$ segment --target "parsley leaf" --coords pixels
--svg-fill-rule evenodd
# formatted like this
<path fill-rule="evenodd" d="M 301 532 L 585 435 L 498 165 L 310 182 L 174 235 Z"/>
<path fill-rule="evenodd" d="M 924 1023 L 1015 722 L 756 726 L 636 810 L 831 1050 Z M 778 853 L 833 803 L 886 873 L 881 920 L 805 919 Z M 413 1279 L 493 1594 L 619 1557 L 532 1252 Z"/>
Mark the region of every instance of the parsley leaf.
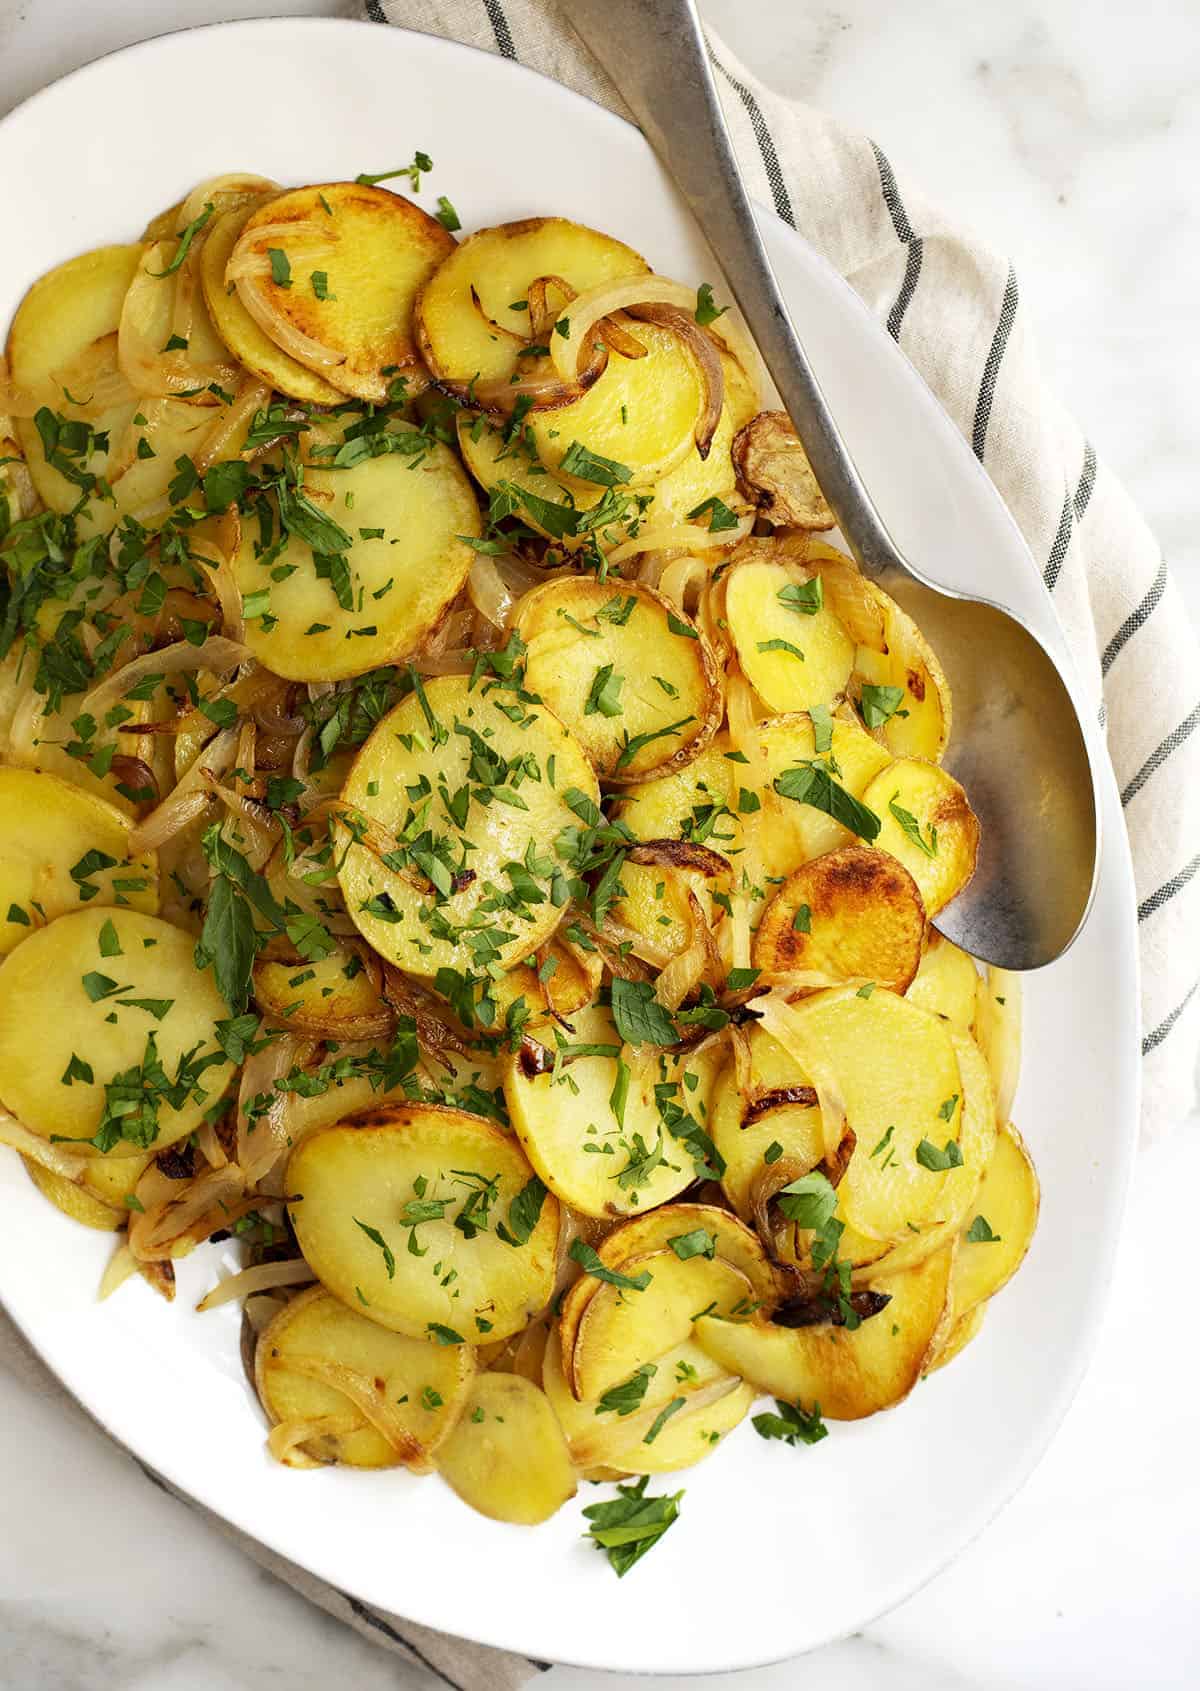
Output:
<path fill-rule="evenodd" d="M 893 686 L 865 684 L 861 687 L 860 706 L 865 724 L 870 729 L 880 728 L 897 712 L 905 696 L 904 689 Z"/>
<path fill-rule="evenodd" d="M 560 471 L 592 484 L 609 487 L 627 483 L 631 480 L 632 472 L 628 467 L 616 461 L 592 452 L 579 441 L 574 439 L 563 456 L 560 465 Z"/>
<path fill-rule="evenodd" d="M 645 1269 L 632 1278 L 607 1267 L 597 1251 L 581 1238 L 575 1238 L 569 1250 L 570 1257 L 582 1267 L 584 1271 L 598 1279 L 622 1289 L 643 1291 L 652 1282 L 652 1275 Z"/>
<path fill-rule="evenodd" d="M 590 1506 L 582 1511 L 591 1523 L 587 1534 L 598 1548 L 605 1552 L 618 1577 L 623 1577 L 663 1536 L 678 1518 L 683 1491 L 660 1497 L 646 1497 L 648 1476 L 642 1476 L 635 1484 L 617 1486 L 618 1498 Z"/>
<path fill-rule="evenodd" d="M 629 1379 L 603 1393 L 597 1401 L 596 1414 L 608 1412 L 624 1417 L 641 1406 L 651 1379 L 657 1372 L 657 1364 L 647 1363 L 640 1366 Z"/>
<path fill-rule="evenodd" d="M 929 831 L 929 841 L 923 839 L 919 822 L 915 815 L 897 803 L 899 795 L 898 790 L 889 802 L 889 811 L 904 833 L 925 856 L 931 859 L 937 855 L 937 828 L 931 825 Z"/>
<path fill-rule="evenodd" d="M 923 1138 L 916 1149 L 916 1161 L 925 1168 L 931 1171 L 943 1171 L 963 1165 L 962 1152 L 956 1140 L 948 1140 L 942 1150 L 927 1139 Z"/>
<path fill-rule="evenodd" d="M 874 841 L 881 828 L 880 818 L 838 783 L 824 766 L 809 760 L 794 769 L 786 771 L 774 781 L 774 788 L 780 795 L 822 811 L 868 842 Z"/>
<path fill-rule="evenodd" d="M 1001 1242 L 1001 1236 L 994 1232 L 986 1218 L 981 1215 L 976 1215 L 967 1230 L 965 1236 L 968 1243 L 984 1243 Z"/>
<path fill-rule="evenodd" d="M 354 1222 L 371 1241 L 381 1250 L 387 1275 L 389 1280 L 394 1278 L 396 1266 L 395 1256 L 380 1232 L 357 1218 L 353 1217 Z"/>
<path fill-rule="evenodd" d="M 696 323 L 703 328 L 715 321 L 727 311 L 728 307 L 715 308 L 712 286 L 707 283 L 701 283 L 697 290 L 697 300 L 694 314 Z"/>
<path fill-rule="evenodd" d="M 799 1444 L 814 1445 L 826 1437 L 828 1430 L 822 1419 L 819 1403 L 814 1403 L 812 1411 L 806 1411 L 799 1404 L 795 1405 L 776 1399 L 777 1414 L 766 1412 L 752 1417 L 752 1424 L 762 1438 L 780 1440 L 794 1447 Z"/>
<path fill-rule="evenodd" d="M 617 977 L 612 981 L 612 1012 L 617 1031 L 625 1043 L 635 1046 L 645 1043 L 665 1045 L 678 1043 L 678 1035 L 669 1015 L 656 999 L 653 985 L 649 982 L 628 981 Z"/>
<path fill-rule="evenodd" d="M 777 597 L 780 603 L 797 614 L 810 617 L 815 616 L 823 607 L 823 581 L 821 575 L 815 575 L 809 580 L 802 583 L 790 582 L 778 592 Z"/>

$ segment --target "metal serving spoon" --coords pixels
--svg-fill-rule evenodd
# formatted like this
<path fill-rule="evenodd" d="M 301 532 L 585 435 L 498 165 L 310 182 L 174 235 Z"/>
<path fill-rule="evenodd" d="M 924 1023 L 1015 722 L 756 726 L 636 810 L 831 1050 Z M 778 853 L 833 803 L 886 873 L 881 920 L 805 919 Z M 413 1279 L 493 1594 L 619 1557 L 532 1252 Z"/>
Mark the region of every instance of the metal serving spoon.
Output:
<path fill-rule="evenodd" d="M 858 564 L 910 613 L 939 656 L 953 692 L 953 737 L 944 764 L 964 786 L 982 827 L 978 867 L 972 881 L 937 918 L 937 928 L 978 958 L 1013 970 L 1040 967 L 1065 952 L 1089 911 L 1097 874 L 1099 815 L 1094 773 L 1075 704 L 1053 659 L 1022 621 L 997 605 L 939 586 L 902 555 L 859 476 L 784 304 L 741 180 L 722 112 L 694 0 L 560 0 L 561 9 L 612 79 L 685 198 L 713 249 L 806 449 L 821 487 Z"/>

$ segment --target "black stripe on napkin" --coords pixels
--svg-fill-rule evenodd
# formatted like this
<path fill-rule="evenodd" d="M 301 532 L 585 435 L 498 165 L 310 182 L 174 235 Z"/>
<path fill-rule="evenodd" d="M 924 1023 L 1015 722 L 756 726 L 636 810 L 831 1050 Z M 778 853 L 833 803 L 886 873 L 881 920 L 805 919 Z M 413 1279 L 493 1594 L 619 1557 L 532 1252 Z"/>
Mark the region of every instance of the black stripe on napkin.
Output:
<path fill-rule="evenodd" d="M 1077 522 L 1081 520 L 1089 504 L 1095 485 L 1097 470 L 1097 459 L 1094 446 L 1089 440 L 1085 445 L 1084 459 L 1079 482 L 1073 500 L 1074 515 Z"/>
<path fill-rule="evenodd" d="M 986 441 L 996 383 L 1019 303 L 1019 293 L 1016 273 L 1010 263 L 1000 314 L 986 361 L 975 413 L 972 435 L 973 449 L 977 458 L 983 460 Z"/>
<path fill-rule="evenodd" d="M 414 1643 L 372 1610 L 348 1593 L 342 1591 L 341 1595 L 357 1619 L 369 1627 L 380 1632 L 391 1641 L 407 1651 L 439 1679 L 456 1691 L 463 1691 L 463 1687 L 420 1651 Z"/>
<path fill-rule="evenodd" d="M 794 214 L 775 145 L 758 102 L 750 89 L 736 79 L 714 55 L 710 55 L 713 63 L 739 98 L 748 116 L 756 139 L 771 192 L 775 211 L 788 224 L 795 228 Z"/>
<path fill-rule="evenodd" d="M 1170 756 L 1192 733 L 1200 721 L 1200 705 L 1197 705 L 1188 716 L 1159 745 L 1128 784 L 1121 795 L 1121 804 L 1126 807 L 1150 778 Z"/>
<path fill-rule="evenodd" d="M 1065 497 L 1058 527 L 1043 573 L 1045 584 L 1050 591 L 1054 590 L 1069 548 L 1073 530 L 1073 497 L 1068 489 Z"/>
<path fill-rule="evenodd" d="M 365 0 L 365 11 L 369 21 L 386 24 L 389 22 L 379 0 Z"/>
<path fill-rule="evenodd" d="M 1200 855 L 1196 855 L 1185 867 L 1156 890 L 1139 905 L 1137 914 L 1139 923 L 1146 920 L 1165 905 L 1193 879 L 1200 867 Z"/>
<path fill-rule="evenodd" d="M 1106 676 L 1118 655 L 1131 638 L 1148 620 L 1160 602 L 1167 582 L 1167 567 L 1164 559 L 1147 593 L 1119 627 L 1107 645 L 1101 657 L 1101 673 Z"/>
<path fill-rule="evenodd" d="M 483 4 L 492 28 L 498 52 L 506 59 L 516 60 L 517 56 L 508 22 L 499 0 L 483 0 Z"/>
<path fill-rule="evenodd" d="M 879 173 L 882 196 L 889 212 L 898 241 L 906 244 L 914 241 L 915 235 L 899 192 L 894 173 L 889 160 L 875 142 L 870 143 Z"/>
<path fill-rule="evenodd" d="M 1141 1048 L 1143 1056 L 1147 1056 L 1165 1040 L 1185 1010 L 1200 987 L 1200 980 L 1197 980 L 1179 1004 L 1158 1026 L 1143 1038 Z"/>
<path fill-rule="evenodd" d="M 905 271 L 899 292 L 889 312 L 886 322 L 887 330 L 894 340 L 899 340 L 904 317 L 913 297 L 921 274 L 923 255 L 923 243 L 921 237 L 914 237 L 908 245 Z"/>
<path fill-rule="evenodd" d="M 888 211 L 897 239 L 908 247 L 904 274 L 899 291 L 886 320 L 886 328 L 894 340 L 899 340 L 904 317 L 910 304 L 921 274 L 923 255 L 923 241 L 915 234 L 902 199 L 890 161 L 875 142 L 870 141 L 879 174 L 881 194 Z"/>

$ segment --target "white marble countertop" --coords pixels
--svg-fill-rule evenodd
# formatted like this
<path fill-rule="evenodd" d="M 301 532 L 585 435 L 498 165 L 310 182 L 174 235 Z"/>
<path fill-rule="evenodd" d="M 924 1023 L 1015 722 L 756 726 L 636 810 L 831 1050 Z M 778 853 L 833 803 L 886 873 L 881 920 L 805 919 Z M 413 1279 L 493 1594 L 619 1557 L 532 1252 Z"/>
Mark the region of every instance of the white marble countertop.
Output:
<path fill-rule="evenodd" d="M 1200 106 L 1194 97 L 1200 14 L 1193 0 L 1153 0 L 1098 9 L 1082 0 L 1019 0 L 1001 11 L 940 0 L 849 0 L 798 7 L 793 0 L 704 0 L 704 12 L 759 75 L 871 133 L 924 190 L 1013 256 L 1038 325 L 1046 371 L 1156 527 L 1194 615 L 1200 620 L 1200 550 L 1194 518 L 1200 419 L 1194 396 L 1200 225 L 1190 187 L 1200 146 Z M 1195 1438 L 1200 1361 L 1182 1291 L 1191 1274 L 1194 1195 L 1200 1188 L 1200 1117 L 1193 1117 L 1138 1164 L 1105 1328 L 1091 1370 L 1055 1442 L 1025 1490 L 949 1571 L 865 1633 L 798 1661 L 735 1677 L 739 1691 L 779 1691 L 801 1681 L 822 1691 L 1129 1691 L 1200 1686 L 1200 1467 Z M 83 1416 L 46 1404 L 0 1375 L 0 1486 L 6 1525 L 0 1540 L 0 1687 L 17 1691 L 322 1691 L 335 1681 L 365 1691 L 418 1683 L 412 1674 L 262 1574 L 191 1513 L 150 1486 Z M 123 43 L 191 23 L 273 11 L 313 15 L 348 9 L 325 0 L 0 0 L 0 113 L 56 75 Z M 550 1691 L 599 1691 L 613 1679 L 559 1668 L 541 1682 Z"/>

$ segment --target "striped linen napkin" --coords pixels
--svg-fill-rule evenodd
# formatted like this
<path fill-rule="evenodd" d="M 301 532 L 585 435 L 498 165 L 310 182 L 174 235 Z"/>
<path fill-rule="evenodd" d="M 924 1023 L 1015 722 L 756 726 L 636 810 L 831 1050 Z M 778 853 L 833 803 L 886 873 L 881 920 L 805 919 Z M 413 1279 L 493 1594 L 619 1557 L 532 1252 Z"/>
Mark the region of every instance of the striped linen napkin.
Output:
<path fill-rule="evenodd" d="M 1041 568 L 1095 708 L 1102 716 L 1127 818 L 1137 879 L 1143 977 L 1144 1137 L 1161 1132 L 1190 1108 L 1200 1020 L 1197 937 L 1200 923 L 1200 746 L 1200 652 L 1157 546 L 1135 507 L 1041 379 L 1012 267 L 951 225 L 899 179 L 877 145 L 760 86 L 715 38 L 709 38 L 726 114 L 752 195 L 809 238 L 880 317 L 968 439 L 1012 512 Z M 549 0 L 341 0 L 340 12 L 459 40 L 520 62 L 625 115 L 616 90 Z M 363 1605 L 210 1515 L 213 1526 L 264 1568 L 325 1610 L 456 1691 L 514 1691 L 547 1664 L 456 1639 Z M 75 1416 L 84 1416 L 0 1311 L 0 1362 L 43 1399 L 61 1398 Z"/>

